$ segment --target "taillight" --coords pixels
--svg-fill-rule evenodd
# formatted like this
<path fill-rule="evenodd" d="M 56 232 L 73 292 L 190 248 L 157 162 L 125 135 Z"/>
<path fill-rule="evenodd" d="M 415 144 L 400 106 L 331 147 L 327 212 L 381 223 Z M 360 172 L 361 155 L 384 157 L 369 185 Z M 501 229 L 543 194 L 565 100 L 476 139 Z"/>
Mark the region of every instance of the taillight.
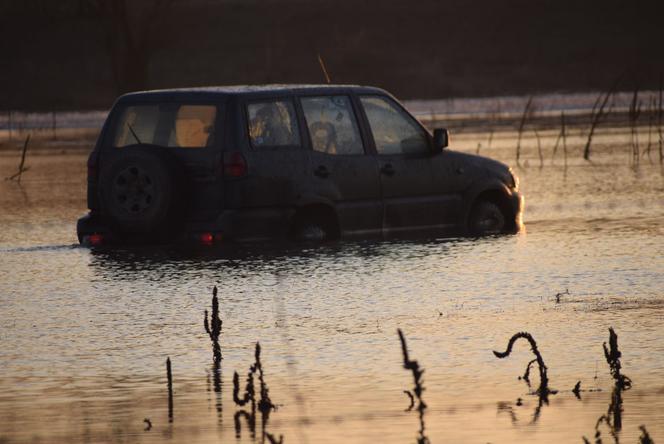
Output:
<path fill-rule="evenodd" d="M 237 151 L 224 153 L 224 160 L 223 164 L 224 170 L 224 175 L 227 177 L 241 177 L 246 176 L 248 170 L 247 163 L 242 153 Z"/>
<path fill-rule="evenodd" d="M 216 233 L 204 232 L 197 235 L 198 242 L 203 245 L 211 245 L 222 241 L 223 237 L 221 233 Z"/>
<path fill-rule="evenodd" d="M 96 233 L 92 234 L 83 236 L 82 241 L 82 245 L 93 247 L 99 246 L 103 244 L 104 240 L 104 236 L 100 234 Z"/>

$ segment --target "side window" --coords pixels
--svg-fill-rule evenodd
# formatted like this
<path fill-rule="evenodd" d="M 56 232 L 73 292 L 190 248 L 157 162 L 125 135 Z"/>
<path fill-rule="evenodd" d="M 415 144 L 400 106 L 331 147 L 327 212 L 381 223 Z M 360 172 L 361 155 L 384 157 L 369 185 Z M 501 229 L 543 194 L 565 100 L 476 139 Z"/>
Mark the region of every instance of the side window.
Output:
<path fill-rule="evenodd" d="M 391 101 L 386 98 L 378 96 L 362 96 L 361 100 L 371 128 L 378 154 L 424 154 L 429 152 L 429 143 L 425 133 L 412 117 Z"/>
<path fill-rule="evenodd" d="M 298 127 L 293 105 L 291 101 L 281 100 L 279 101 L 268 101 L 251 103 L 247 106 L 248 128 L 250 140 L 253 147 L 263 147 L 296 146 L 301 145 Z"/>
<path fill-rule="evenodd" d="M 364 149 L 357 123 L 350 100 L 347 96 L 326 96 L 322 97 L 302 97 L 301 102 L 309 132 L 313 149 L 323 153 L 343 155 L 353 155 L 364 154 Z"/>
<path fill-rule="evenodd" d="M 155 105 L 138 105 L 128 106 L 122 110 L 116 127 L 113 142 L 113 147 L 123 147 L 135 144 L 152 144 L 169 147 L 190 148 L 201 148 L 212 145 L 214 141 L 215 120 L 217 109 L 215 105 L 201 105 L 168 103 Z"/>

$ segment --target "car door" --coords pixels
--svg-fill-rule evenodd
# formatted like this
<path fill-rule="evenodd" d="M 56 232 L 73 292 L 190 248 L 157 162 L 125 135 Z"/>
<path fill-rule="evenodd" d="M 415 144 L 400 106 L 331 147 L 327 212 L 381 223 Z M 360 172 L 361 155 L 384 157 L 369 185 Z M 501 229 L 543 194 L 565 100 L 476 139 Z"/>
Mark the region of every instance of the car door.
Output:
<path fill-rule="evenodd" d="M 431 163 L 432 152 L 428 134 L 415 119 L 406 112 L 402 107 L 389 97 L 378 95 L 362 95 L 360 99 L 375 149 L 384 208 L 383 225 L 386 234 L 404 231 L 433 229 L 440 226 L 443 220 L 443 208 L 440 204 L 440 197 L 436 191 Z"/>
<path fill-rule="evenodd" d="M 351 98 L 346 95 L 316 95 L 300 97 L 300 104 L 306 125 L 311 148 L 309 152 L 310 198 L 314 201 L 318 199 L 333 203 L 337 214 L 341 232 L 345 236 L 375 233 L 380 233 L 382 226 L 382 206 L 378 172 L 374 156 L 367 154 L 365 141 L 361 132 Z"/>

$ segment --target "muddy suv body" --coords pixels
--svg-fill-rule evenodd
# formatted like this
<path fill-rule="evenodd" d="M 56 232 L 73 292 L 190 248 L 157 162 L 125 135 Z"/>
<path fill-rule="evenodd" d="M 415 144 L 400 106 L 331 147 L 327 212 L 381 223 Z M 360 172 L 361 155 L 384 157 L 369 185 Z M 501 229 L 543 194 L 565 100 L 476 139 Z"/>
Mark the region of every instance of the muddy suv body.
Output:
<path fill-rule="evenodd" d="M 118 99 L 109 114 L 88 163 L 88 214 L 79 220 L 77 230 L 81 243 L 200 241 L 204 243 L 281 238 L 324 239 L 372 235 L 387 236 L 407 232 L 434 232 L 450 234 L 512 232 L 518 229 L 522 205 L 515 178 L 507 166 L 489 159 L 447 150 L 447 131 L 436 130 L 433 136 L 388 93 L 378 88 L 354 86 L 280 85 L 161 90 L 127 94 Z"/>

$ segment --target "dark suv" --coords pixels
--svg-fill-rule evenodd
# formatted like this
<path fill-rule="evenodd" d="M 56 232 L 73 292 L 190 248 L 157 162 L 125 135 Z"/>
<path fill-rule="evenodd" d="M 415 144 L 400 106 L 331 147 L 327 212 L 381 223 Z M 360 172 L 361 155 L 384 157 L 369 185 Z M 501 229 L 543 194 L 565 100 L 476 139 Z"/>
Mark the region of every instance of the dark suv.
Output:
<path fill-rule="evenodd" d="M 187 240 L 209 244 L 223 241 L 284 238 L 320 240 L 372 235 L 391 235 L 407 232 L 427 232 L 476 235 L 518 231 L 520 224 L 522 205 L 517 180 L 507 166 L 487 158 L 445 150 L 448 132 L 437 128 L 432 136 L 391 94 L 374 87 L 318 85 L 275 85 L 161 90 L 127 94 L 115 101 L 88 162 L 88 214 L 78 221 L 78 238 L 82 244 L 175 242 Z"/>

